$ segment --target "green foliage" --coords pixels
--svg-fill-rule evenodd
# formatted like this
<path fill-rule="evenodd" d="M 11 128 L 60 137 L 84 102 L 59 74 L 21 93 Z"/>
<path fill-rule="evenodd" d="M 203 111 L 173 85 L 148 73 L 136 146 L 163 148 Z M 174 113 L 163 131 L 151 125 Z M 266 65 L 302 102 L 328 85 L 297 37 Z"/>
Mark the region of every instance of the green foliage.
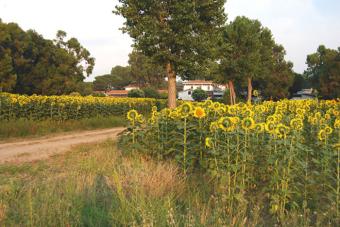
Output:
<path fill-rule="evenodd" d="M 228 106 L 208 100 L 202 103 L 185 102 L 174 110 L 166 109 L 159 111 L 154 108 L 146 121 L 130 120 L 129 132 L 121 140 L 124 148 L 150 155 L 157 159 L 172 160 L 182 167 L 184 173 L 190 175 L 196 173 L 210 175 L 213 179 L 209 184 L 216 185 L 215 194 L 220 196 L 224 202 L 224 215 L 220 219 L 233 220 L 245 220 L 240 226 L 307 226 L 335 225 L 339 222 L 340 190 L 340 153 L 339 142 L 340 124 L 338 111 L 339 101 L 335 100 L 328 101 L 322 100 L 266 102 L 256 105 L 249 105 L 242 103 Z M 253 225 L 247 222 L 253 213 L 257 213 L 257 220 L 262 223 Z"/>
<path fill-rule="evenodd" d="M 329 49 L 322 45 L 320 45 L 316 53 L 307 56 L 307 62 L 308 68 L 305 72 L 305 74 L 310 80 L 312 84 L 319 92 L 322 97 L 327 99 L 336 98 L 340 97 L 340 63 L 340 46 L 337 50 Z"/>
<path fill-rule="evenodd" d="M 142 90 L 144 93 L 146 98 L 156 98 L 156 99 L 160 98 L 160 95 L 158 91 L 154 88 L 150 87 L 145 87 L 147 88 L 143 88 Z"/>
<path fill-rule="evenodd" d="M 124 67 L 122 66 L 114 66 L 116 67 L 112 68 L 111 73 L 106 75 L 98 76 L 96 77 L 94 82 L 93 83 L 93 89 L 96 91 L 105 91 L 113 89 L 122 89 L 126 86 L 130 84 L 133 80 L 131 72 L 131 67 L 129 66 Z"/>
<path fill-rule="evenodd" d="M 286 53 L 284 49 L 281 45 L 276 44 L 269 29 L 264 27 L 258 20 L 251 20 L 245 17 L 238 17 L 226 26 L 223 37 L 224 41 L 221 46 L 221 61 L 218 74 L 215 80 L 221 83 L 226 83 L 229 81 L 233 81 L 243 87 L 247 86 L 247 78 L 250 78 L 256 87 L 261 90 L 266 97 L 281 98 L 288 96 L 288 88 L 291 86 L 293 78 L 292 63 L 285 61 L 284 57 Z"/>
<path fill-rule="evenodd" d="M 164 66 L 164 65 L 157 64 L 150 58 L 146 56 L 140 52 L 134 49 L 130 55 L 129 53 L 129 64 L 131 67 L 131 71 L 132 77 L 134 82 L 141 86 L 153 86 L 157 88 L 159 88 L 163 87 L 165 82 L 164 78 L 166 77 L 166 72 Z"/>
<path fill-rule="evenodd" d="M 208 98 L 208 96 L 207 92 L 199 88 L 197 89 L 195 89 L 192 93 L 192 97 L 194 100 L 199 102 L 204 100 Z"/>
<path fill-rule="evenodd" d="M 128 92 L 128 97 L 135 98 L 141 98 L 145 97 L 145 94 L 143 90 L 139 89 L 133 89 Z"/>
<path fill-rule="evenodd" d="M 216 58 L 216 45 L 222 31 L 222 27 L 226 20 L 224 9 L 225 0 L 206 0 L 208 1 L 194 0 L 152 1 L 119 0 L 120 4 L 116 6 L 115 14 L 123 16 L 125 20 L 123 31 L 129 34 L 134 41 L 133 45 L 136 50 L 140 51 L 146 56 L 150 57 L 155 64 L 159 65 L 163 65 L 167 72 L 169 92 L 168 105 L 171 109 L 176 106 L 176 75 L 186 78 L 192 78 L 198 75 L 203 75 L 207 64 Z"/>
<path fill-rule="evenodd" d="M 297 74 L 299 73 L 294 73 L 294 78 L 292 86 L 289 89 L 290 94 L 292 95 L 297 92 L 303 89 L 310 88 L 311 88 L 311 85 L 308 79 L 305 75 Z"/>
<path fill-rule="evenodd" d="M 74 38 L 65 41 L 66 33 L 59 30 L 57 35 L 57 39 L 53 41 L 45 39 L 36 32 L 32 30 L 24 31 L 15 23 L 4 23 L 0 21 L 0 87 L 5 91 L 12 91 L 16 93 L 27 94 L 42 94 L 53 95 L 67 94 L 73 91 L 81 92 L 81 87 L 85 77 L 92 73 L 94 65 L 94 58 L 91 57 L 89 51 L 82 47 L 78 40 Z"/>
<path fill-rule="evenodd" d="M 56 121 L 63 121 L 77 119 L 90 118 L 100 116 L 106 117 L 109 116 L 120 116 L 126 113 L 131 107 L 136 109 L 141 112 L 150 111 L 151 106 L 155 105 L 162 109 L 165 105 L 165 100 L 159 100 L 148 98 L 123 98 L 101 97 L 97 97 L 89 96 L 85 97 L 77 96 L 39 96 L 35 95 L 31 96 L 17 95 L 5 93 L 0 93 L 0 122 L 8 120 L 13 120 L 22 118 L 32 120 L 43 120 L 50 119 Z"/>

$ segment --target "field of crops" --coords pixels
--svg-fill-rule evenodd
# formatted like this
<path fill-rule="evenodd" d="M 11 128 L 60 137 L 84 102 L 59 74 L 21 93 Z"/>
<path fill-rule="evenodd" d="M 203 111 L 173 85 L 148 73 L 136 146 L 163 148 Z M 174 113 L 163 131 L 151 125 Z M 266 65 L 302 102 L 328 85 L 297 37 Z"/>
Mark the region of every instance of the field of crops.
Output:
<path fill-rule="evenodd" d="M 166 102 L 165 100 L 160 100 L 145 98 L 120 98 L 98 97 L 86 96 L 88 97 L 74 96 L 39 96 L 35 95 L 31 96 L 18 95 L 5 93 L 0 93 L 0 120 L 12 120 L 19 119 L 40 120 L 51 119 L 60 121 L 72 119 L 76 119 L 89 118 L 99 116 L 108 116 L 125 114 L 129 109 L 134 108 L 141 112 L 145 112 L 150 111 L 151 106 L 155 105 L 160 108 L 165 106 Z"/>
<path fill-rule="evenodd" d="M 213 179 L 212 184 L 216 184 L 216 194 L 220 196 L 225 208 L 226 220 L 233 220 L 237 217 L 241 220 L 249 220 L 259 216 L 263 223 L 277 224 L 290 223 L 286 220 L 295 220 L 295 224 L 306 226 L 313 225 L 318 225 L 322 226 L 339 224 L 340 180 L 340 100 L 324 101 L 311 100 L 305 101 L 293 101 L 267 102 L 257 105 L 249 105 L 242 103 L 232 106 L 212 102 L 208 100 L 203 103 L 184 103 L 174 110 L 166 109 L 158 111 L 157 107 L 153 107 L 150 119 L 145 119 L 137 110 L 130 110 L 127 115 L 131 125 L 129 131 L 121 140 L 121 144 L 133 144 L 132 151 L 140 151 L 161 159 L 176 160 L 182 167 L 185 173 L 203 172 Z"/>

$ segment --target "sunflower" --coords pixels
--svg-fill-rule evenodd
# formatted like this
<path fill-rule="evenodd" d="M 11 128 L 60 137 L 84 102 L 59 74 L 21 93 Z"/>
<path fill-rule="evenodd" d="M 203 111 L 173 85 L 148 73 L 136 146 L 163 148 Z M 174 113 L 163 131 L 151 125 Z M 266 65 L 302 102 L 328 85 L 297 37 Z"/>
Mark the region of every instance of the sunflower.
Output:
<path fill-rule="evenodd" d="M 334 125 L 335 130 L 336 129 L 340 129 L 340 119 L 336 119 Z"/>
<path fill-rule="evenodd" d="M 301 118 L 295 118 L 291 120 L 290 123 L 291 128 L 295 130 L 300 131 L 303 129 L 303 122 Z"/>
<path fill-rule="evenodd" d="M 219 127 L 218 123 L 216 122 L 212 122 L 210 125 L 210 130 L 211 132 L 215 132 Z"/>
<path fill-rule="evenodd" d="M 138 112 L 136 110 L 132 109 L 133 110 L 128 111 L 127 115 L 127 119 L 132 122 L 132 121 L 136 121 L 138 116 Z"/>
<path fill-rule="evenodd" d="M 214 145 L 213 141 L 211 137 L 207 137 L 205 140 L 205 146 L 208 148 L 212 148 Z"/>
<path fill-rule="evenodd" d="M 275 130 L 276 134 L 279 138 L 286 138 L 286 137 L 289 132 L 289 127 L 285 126 L 286 125 L 279 123 L 281 124 L 278 124 Z"/>
<path fill-rule="evenodd" d="M 233 123 L 232 118 L 228 117 L 223 117 L 219 119 L 218 124 L 219 128 L 223 130 L 224 131 L 230 132 L 234 130 L 235 127 Z"/>
<path fill-rule="evenodd" d="M 236 106 L 232 105 L 233 106 L 229 106 L 228 110 L 228 114 L 233 115 L 235 115 L 237 111 L 237 110 Z"/>
<path fill-rule="evenodd" d="M 273 134 L 275 133 L 276 125 L 274 121 L 267 121 L 267 123 L 265 125 L 265 130 L 270 133 Z"/>
<path fill-rule="evenodd" d="M 144 123 L 143 115 L 139 114 L 138 115 L 136 119 L 138 122 L 142 124 L 143 123 Z"/>
<path fill-rule="evenodd" d="M 259 94 L 258 90 L 254 90 L 253 92 L 253 96 L 258 97 L 259 95 Z"/>
<path fill-rule="evenodd" d="M 332 128 L 327 125 L 325 125 L 324 129 L 327 135 L 328 135 L 332 134 L 333 130 Z"/>
<path fill-rule="evenodd" d="M 200 107 L 196 107 L 194 111 L 194 117 L 195 117 L 200 119 L 205 117 L 206 115 L 205 111 L 204 109 Z"/>
<path fill-rule="evenodd" d="M 192 111 L 192 107 L 193 108 L 191 103 L 187 102 L 183 104 L 182 104 L 179 109 L 181 117 L 186 118 L 189 116 Z"/>
<path fill-rule="evenodd" d="M 319 131 L 318 135 L 318 139 L 321 141 L 325 140 L 327 138 L 327 134 L 325 130 L 323 129 Z"/>
<path fill-rule="evenodd" d="M 211 107 L 212 107 L 213 110 L 217 112 L 220 108 L 221 106 L 222 105 L 218 102 L 214 102 Z"/>
<path fill-rule="evenodd" d="M 157 112 L 157 107 L 155 106 L 152 107 L 152 112 Z"/>
<path fill-rule="evenodd" d="M 242 127 L 245 131 L 250 131 L 248 130 L 254 129 L 255 125 L 255 122 L 253 118 L 249 117 L 245 118 L 244 118 L 241 123 Z"/>
<path fill-rule="evenodd" d="M 257 123 L 259 124 L 255 124 L 254 130 L 258 133 L 263 133 L 265 129 L 265 123 Z"/>

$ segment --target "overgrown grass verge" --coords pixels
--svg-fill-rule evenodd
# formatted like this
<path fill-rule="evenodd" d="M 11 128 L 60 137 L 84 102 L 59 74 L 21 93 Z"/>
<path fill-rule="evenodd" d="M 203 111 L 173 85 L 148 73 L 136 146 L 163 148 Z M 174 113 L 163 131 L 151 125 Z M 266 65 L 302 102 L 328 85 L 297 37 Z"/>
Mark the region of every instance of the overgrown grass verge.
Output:
<path fill-rule="evenodd" d="M 140 153 L 119 152 L 114 141 L 109 140 L 95 145 L 83 145 L 68 153 L 56 156 L 48 160 L 19 165 L 0 165 L 0 226 L 275 226 L 275 222 L 261 213 L 261 206 L 266 204 L 265 197 L 259 198 L 247 198 L 259 201 L 251 212 L 243 207 L 235 207 L 233 219 L 229 217 L 226 212 L 227 202 L 223 188 L 206 175 L 198 172 L 191 175 L 184 175 L 182 170 L 176 164 L 169 161 L 161 161 L 153 159 Z M 302 217 L 297 214 L 287 219 L 283 226 L 301 226 L 299 221 Z"/>
<path fill-rule="evenodd" d="M 126 126 L 126 121 L 124 116 L 112 116 L 110 117 L 98 117 L 88 118 L 76 120 L 70 120 L 59 122 L 60 121 L 48 120 L 36 121 L 32 120 L 22 119 L 6 121 L 0 121 L 0 140 L 11 138 L 22 137 L 34 137 L 64 132 L 86 130 L 99 129 L 115 127 L 122 126 Z"/>

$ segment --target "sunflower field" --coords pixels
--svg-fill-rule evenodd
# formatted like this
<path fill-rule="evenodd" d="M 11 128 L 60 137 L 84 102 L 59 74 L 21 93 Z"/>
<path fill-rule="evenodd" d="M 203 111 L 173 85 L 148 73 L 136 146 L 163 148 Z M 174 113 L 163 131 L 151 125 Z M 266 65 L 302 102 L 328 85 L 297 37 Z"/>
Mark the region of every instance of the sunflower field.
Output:
<path fill-rule="evenodd" d="M 166 105 L 166 101 L 147 98 L 120 98 L 98 97 L 86 96 L 88 97 L 74 96 L 39 96 L 35 95 L 29 96 L 4 93 L 0 93 L 0 120 L 14 120 L 18 119 L 41 120 L 50 119 L 60 121 L 87 118 L 101 116 L 124 115 L 129 109 L 133 108 L 143 113 L 151 111 L 151 106 L 155 105 L 161 108 Z"/>
<path fill-rule="evenodd" d="M 284 100 L 277 102 L 268 101 L 255 105 L 250 105 L 242 103 L 230 106 L 208 100 L 202 103 L 184 103 L 172 110 L 166 108 L 161 110 L 154 105 L 150 116 L 147 120 L 135 108 L 126 113 L 130 123 L 129 129 L 121 140 L 122 144 L 129 144 L 131 151 L 140 151 L 160 159 L 176 160 L 180 165 L 185 173 L 203 172 L 209 176 L 220 195 L 225 206 L 225 213 L 229 220 L 242 213 L 246 216 L 257 213 L 271 221 L 266 223 L 282 223 L 292 217 L 297 217 L 297 223 L 307 226 L 315 224 L 323 226 L 339 224 L 340 196 L 340 100 L 315 100 L 293 101 Z"/>

